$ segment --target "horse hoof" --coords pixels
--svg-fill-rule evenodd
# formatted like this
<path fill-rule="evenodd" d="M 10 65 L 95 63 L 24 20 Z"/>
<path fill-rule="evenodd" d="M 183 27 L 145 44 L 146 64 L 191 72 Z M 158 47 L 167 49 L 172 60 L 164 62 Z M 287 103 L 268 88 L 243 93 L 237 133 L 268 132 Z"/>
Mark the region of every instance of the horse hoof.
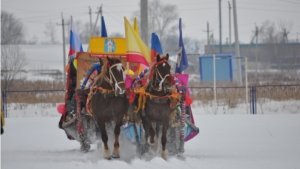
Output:
<path fill-rule="evenodd" d="M 150 140 L 151 140 L 151 137 L 148 137 L 147 142 L 150 146 L 154 145 L 154 141 L 152 144 Z"/>
<path fill-rule="evenodd" d="M 165 151 L 162 151 L 162 158 L 165 160 L 167 160 L 166 153 Z"/>
<path fill-rule="evenodd" d="M 90 150 L 91 146 L 88 144 L 84 145 L 82 145 L 80 150 L 82 150 L 80 151 L 86 153 Z"/>
<path fill-rule="evenodd" d="M 105 157 L 106 160 L 111 160 L 111 157 Z"/>
<path fill-rule="evenodd" d="M 110 160 L 111 158 L 110 152 L 109 149 L 105 150 L 104 148 L 104 158 Z"/>
<path fill-rule="evenodd" d="M 117 153 L 113 152 L 111 157 L 115 159 L 120 158 L 120 155 Z"/>

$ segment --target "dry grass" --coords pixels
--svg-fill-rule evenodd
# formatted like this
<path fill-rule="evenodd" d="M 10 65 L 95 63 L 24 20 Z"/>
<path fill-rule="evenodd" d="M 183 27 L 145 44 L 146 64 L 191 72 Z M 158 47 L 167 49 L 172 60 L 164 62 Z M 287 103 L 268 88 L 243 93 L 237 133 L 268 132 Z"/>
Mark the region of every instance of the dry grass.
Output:
<path fill-rule="evenodd" d="M 261 104 L 266 100 L 284 101 L 293 99 L 300 100 L 300 74 L 294 71 L 283 71 L 279 72 L 258 72 L 257 79 L 258 83 L 256 83 L 255 72 L 248 72 L 248 101 L 250 101 L 250 86 L 256 86 L 256 100 Z M 216 96 L 218 105 L 228 105 L 230 109 L 236 107 L 236 105 L 241 103 L 245 103 L 246 99 L 246 90 L 244 85 L 240 86 L 235 82 L 228 82 L 225 81 L 221 82 L 217 82 Z M 214 99 L 213 82 L 202 82 L 198 80 L 196 81 L 190 81 L 189 84 L 192 98 L 195 100 L 200 100 L 203 104 L 207 104 Z M 243 79 L 244 84 L 245 79 Z"/>
<path fill-rule="evenodd" d="M 13 83 L 14 84 L 10 87 L 10 91 L 32 91 L 31 92 L 9 92 L 7 94 L 6 100 L 7 98 L 7 103 L 26 103 L 30 104 L 41 103 L 59 103 L 64 101 L 64 91 L 61 91 L 64 89 L 63 85 L 61 81 L 40 81 L 42 80 L 36 81 L 18 80 Z M 47 90 L 62 90 L 60 91 L 50 92 L 44 91 Z M 42 92 L 36 92 L 40 90 Z"/>

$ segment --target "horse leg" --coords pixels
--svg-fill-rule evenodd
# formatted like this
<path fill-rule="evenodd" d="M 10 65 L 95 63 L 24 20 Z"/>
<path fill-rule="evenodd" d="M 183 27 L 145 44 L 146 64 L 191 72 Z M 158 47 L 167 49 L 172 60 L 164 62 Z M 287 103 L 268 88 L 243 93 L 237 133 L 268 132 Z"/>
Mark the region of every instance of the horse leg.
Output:
<path fill-rule="evenodd" d="M 158 152 L 160 145 L 161 147 L 161 142 L 158 140 L 161 138 L 162 132 L 162 124 L 157 123 L 156 126 L 156 131 L 155 144 L 156 142 L 154 149 L 155 152 Z"/>
<path fill-rule="evenodd" d="M 119 141 L 120 127 L 122 123 L 122 121 L 121 121 L 117 123 L 116 124 L 114 130 L 115 140 L 114 145 L 114 149 L 111 157 L 114 158 L 120 158 L 119 151 Z"/>
<path fill-rule="evenodd" d="M 149 145 L 153 145 L 155 143 L 154 138 L 155 134 L 155 130 L 154 129 L 151 121 L 149 121 L 148 126 L 150 136 L 149 136 L 147 141 Z"/>
<path fill-rule="evenodd" d="M 111 157 L 109 148 L 107 143 L 108 139 L 108 137 L 105 127 L 105 123 L 103 122 L 99 123 L 98 121 L 98 126 L 101 132 L 101 135 L 102 141 L 104 144 L 104 158 L 106 159 L 110 159 Z"/>
<path fill-rule="evenodd" d="M 166 160 L 167 160 L 166 153 L 166 144 L 167 140 L 166 136 L 168 128 L 169 123 L 168 122 L 168 121 L 164 122 L 163 121 L 162 134 L 161 140 L 162 146 L 162 158 Z"/>

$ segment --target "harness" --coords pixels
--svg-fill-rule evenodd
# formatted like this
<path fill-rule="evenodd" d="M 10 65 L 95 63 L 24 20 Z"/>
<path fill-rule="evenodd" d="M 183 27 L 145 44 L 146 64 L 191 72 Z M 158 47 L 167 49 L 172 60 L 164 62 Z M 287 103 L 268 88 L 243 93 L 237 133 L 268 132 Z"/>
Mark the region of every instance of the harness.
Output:
<path fill-rule="evenodd" d="M 153 89 L 156 91 L 162 91 L 162 85 L 165 79 L 171 75 L 167 74 L 163 77 L 159 71 L 155 68 L 159 65 L 168 61 L 165 59 L 160 60 L 162 61 L 157 62 L 154 64 L 148 77 L 149 82 L 144 86 L 142 87 L 135 87 L 133 84 L 131 93 L 138 94 L 139 96 L 137 105 L 138 105 L 137 109 L 133 111 L 137 114 L 140 110 L 144 110 L 146 102 L 147 96 L 152 101 L 156 103 L 166 103 L 169 99 L 171 102 L 170 106 L 171 108 L 175 107 L 176 103 L 182 96 L 182 92 L 178 93 L 176 89 L 171 90 L 171 94 L 163 96 L 157 96 L 149 93 L 147 90 L 148 88 L 149 90 Z M 149 79 L 152 79 L 154 74 L 156 75 L 156 79 L 154 79 L 159 81 L 159 85 L 156 89 L 153 85 L 153 80 Z M 146 72 L 142 72 L 141 74 L 143 77 L 145 73 L 146 75 Z M 138 80 L 142 80 L 141 79 L 138 75 Z M 150 85 L 148 84 L 151 83 Z"/>
<path fill-rule="evenodd" d="M 118 84 L 125 83 L 124 80 L 118 82 L 117 81 L 114 74 L 113 75 L 112 68 L 113 68 L 117 66 L 122 66 L 122 64 L 121 63 L 115 64 L 112 66 L 109 65 L 109 62 L 107 66 L 108 66 L 109 70 L 108 72 L 110 76 L 108 78 L 107 74 L 104 78 L 105 81 L 110 84 L 111 88 L 112 89 L 106 89 L 102 87 L 98 87 L 97 84 L 94 84 L 91 88 L 90 92 L 89 92 L 86 104 L 86 108 L 88 112 L 91 116 L 93 116 L 89 103 L 92 97 L 97 94 L 101 94 L 105 97 L 103 98 L 114 97 L 123 97 L 125 96 L 125 92 L 118 95 L 117 90 L 118 88 L 121 92 L 122 90 Z M 123 68 L 122 70 L 123 74 L 124 74 Z M 113 87 L 113 83 L 115 82 L 115 84 Z M 124 79 L 124 75 L 123 78 Z"/>

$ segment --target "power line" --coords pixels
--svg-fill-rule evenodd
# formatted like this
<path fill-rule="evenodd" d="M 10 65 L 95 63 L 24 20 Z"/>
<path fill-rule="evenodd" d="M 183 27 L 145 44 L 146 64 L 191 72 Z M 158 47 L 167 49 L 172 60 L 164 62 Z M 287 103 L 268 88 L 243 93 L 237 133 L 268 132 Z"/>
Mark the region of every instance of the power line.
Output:
<path fill-rule="evenodd" d="M 291 10 L 287 11 L 279 10 L 265 9 L 259 8 L 260 9 L 254 8 L 249 8 L 239 7 L 239 9 L 254 10 L 263 11 L 267 11 L 280 12 L 295 13 L 300 13 L 300 11 L 289 11 Z"/>
<path fill-rule="evenodd" d="M 295 4 L 296 4 L 300 5 L 300 3 L 295 2 L 291 1 L 283 0 L 279 0 L 281 1 L 290 3 Z"/>

